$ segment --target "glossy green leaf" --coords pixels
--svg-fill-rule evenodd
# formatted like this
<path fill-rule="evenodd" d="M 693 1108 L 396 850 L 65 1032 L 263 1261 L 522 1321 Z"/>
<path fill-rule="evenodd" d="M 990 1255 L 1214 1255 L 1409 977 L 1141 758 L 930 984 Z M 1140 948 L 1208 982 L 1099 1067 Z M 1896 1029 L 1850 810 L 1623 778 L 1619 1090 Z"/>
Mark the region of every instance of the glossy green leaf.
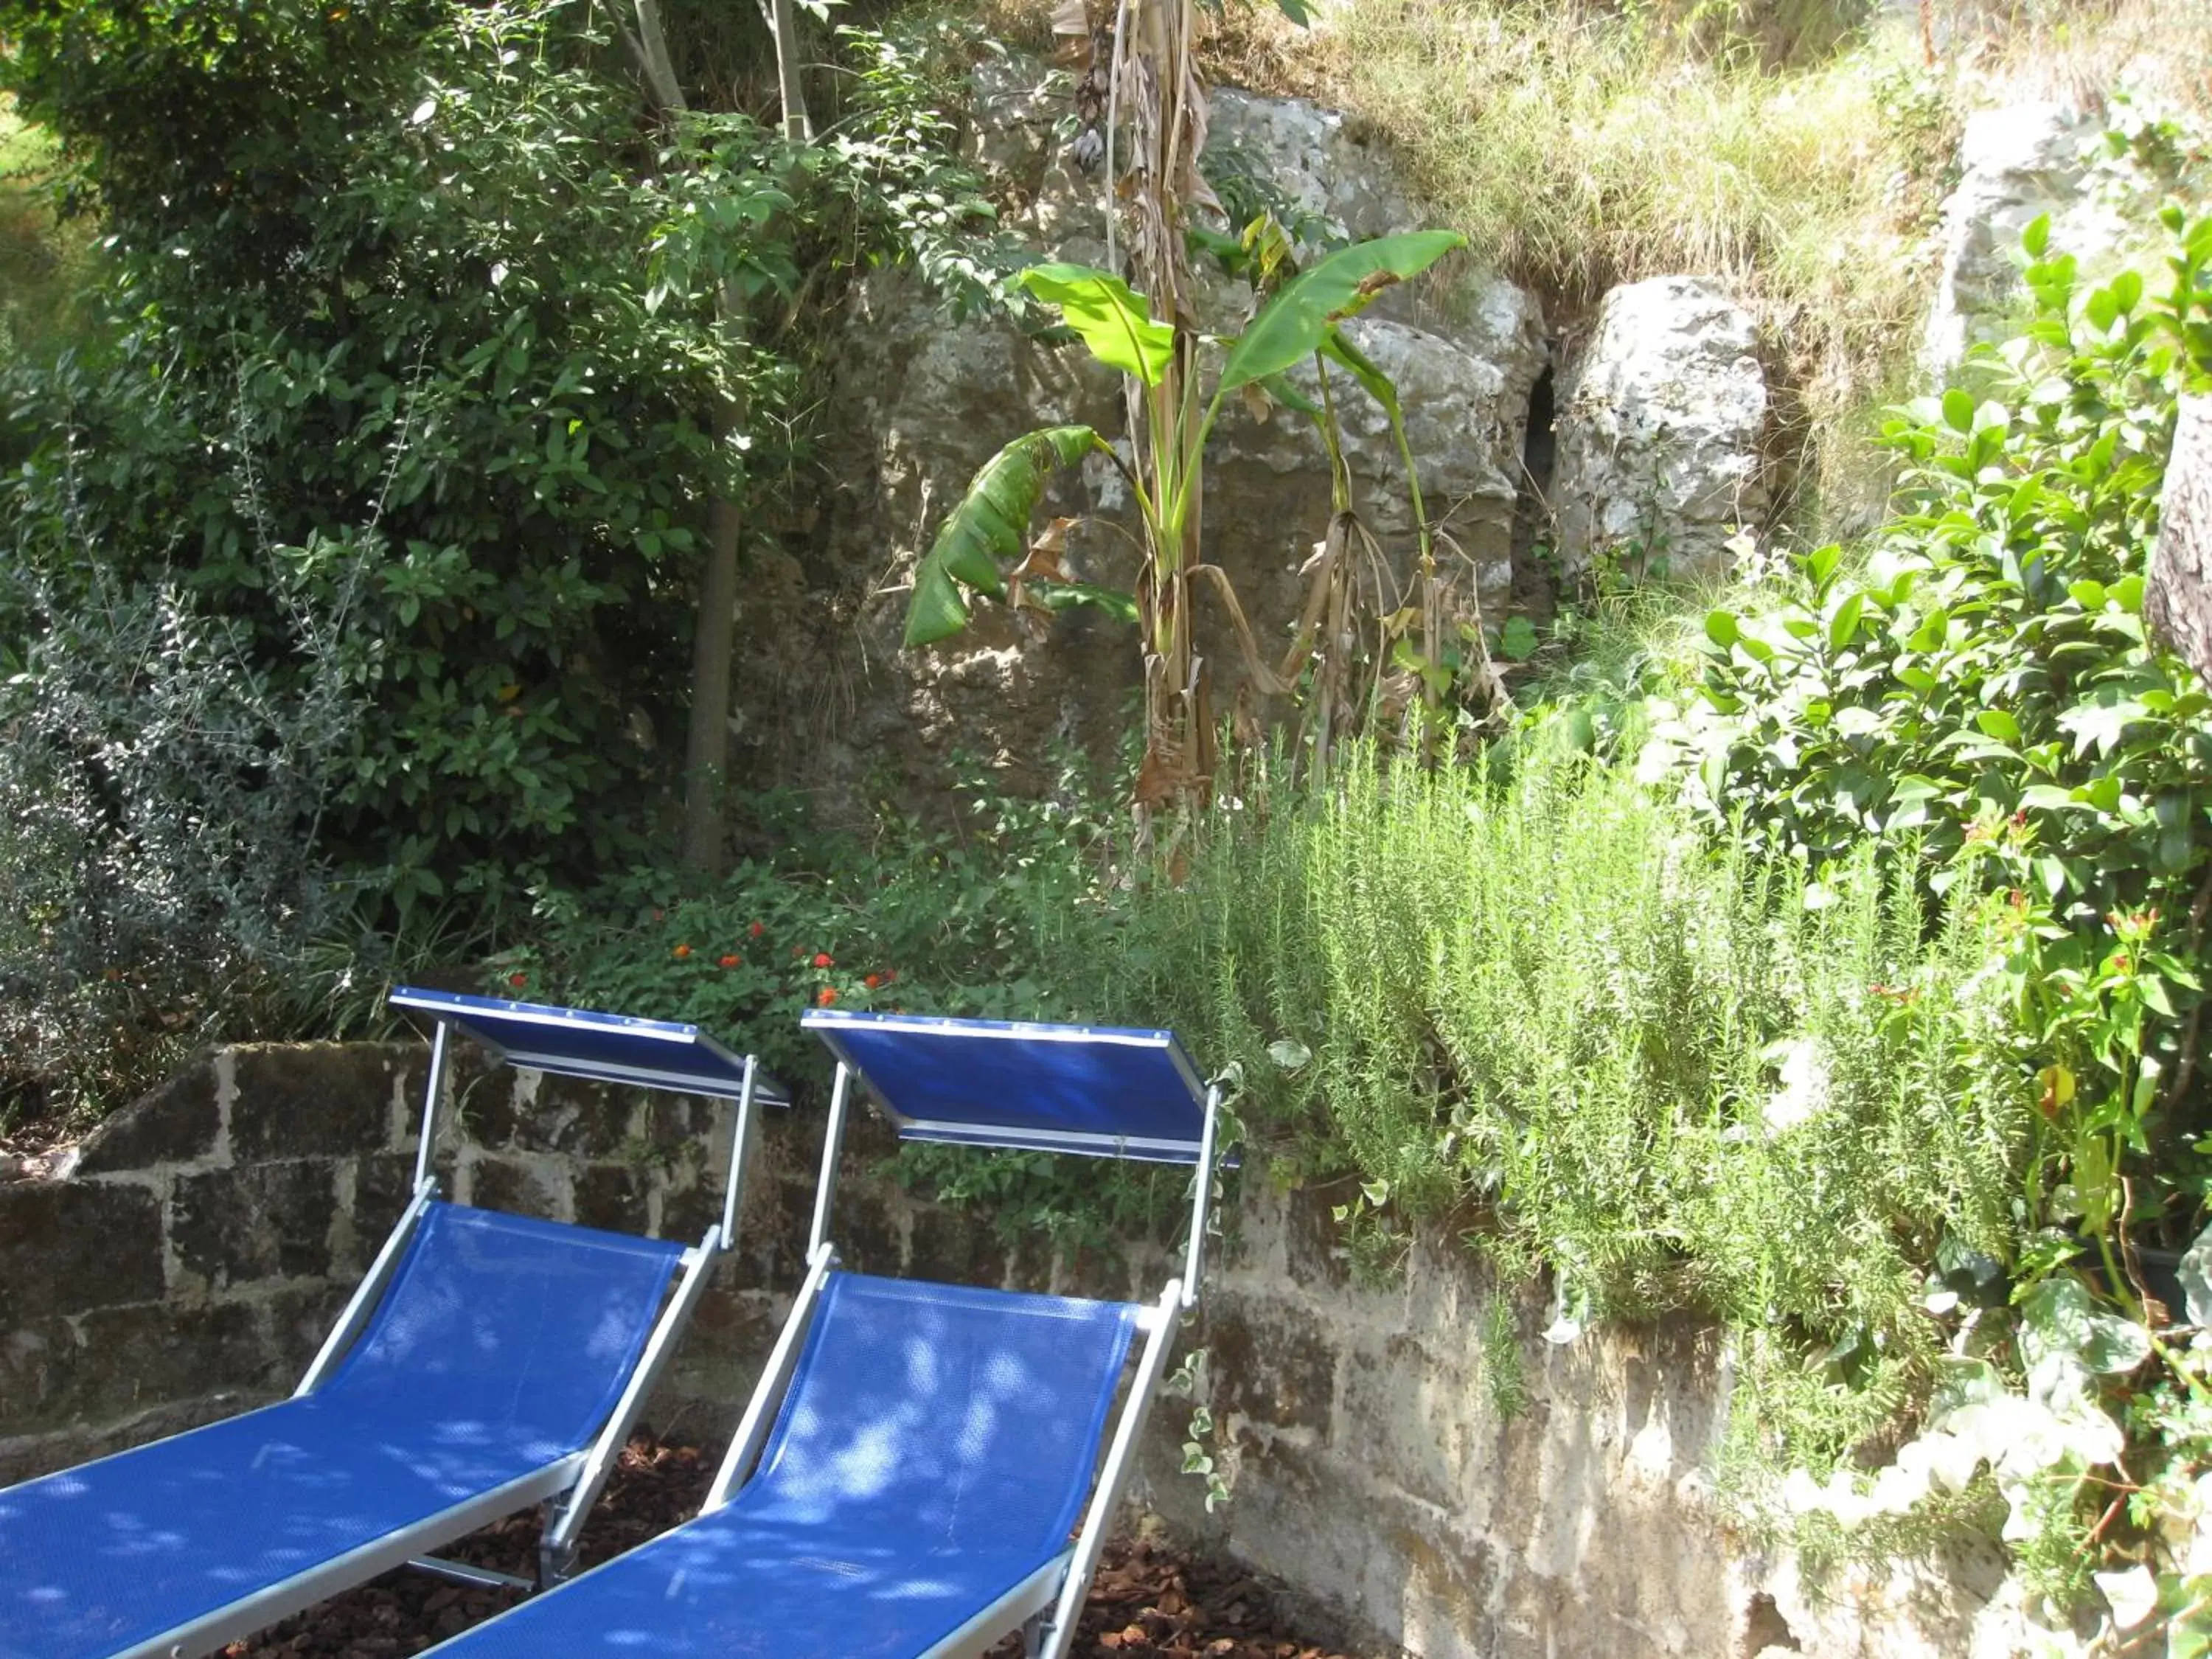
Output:
<path fill-rule="evenodd" d="M 1148 386 L 1159 385 L 1172 358 L 1175 336 L 1172 325 L 1152 319 L 1147 301 L 1116 276 L 1089 267 L 1064 264 L 1044 264 L 1024 270 L 1018 279 L 1036 298 L 1055 307 L 1095 357 L 1109 368 L 1133 376 Z"/>
<path fill-rule="evenodd" d="M 1268 304 L 1231 349 L 1219 386 L 1224 393 L 1286 370 L 1321 351 L 1334 324 L 1363 310 L 1379 293 L 1425 270 L 1447 252 L 1466 243 L 1459 233 L 1429 231 L 1376 239 L 1338 251 L 1293 279 Z"/>
<path fill-rule="evenodd" d="M 1108 447 L 1089 426 L 1069 426 L 1034 432 L 1009 444 L 980 470 L 964 497 L 951 512 L 917 570 L 904 637 L 909 647 L 933 643 L 958 631 L 969 617 L 962 587 L 1002 598 L 1006 589 L 1001 565 L 1018 559 L 1024 550 L 1029 525 L 1051 473 Z"/>

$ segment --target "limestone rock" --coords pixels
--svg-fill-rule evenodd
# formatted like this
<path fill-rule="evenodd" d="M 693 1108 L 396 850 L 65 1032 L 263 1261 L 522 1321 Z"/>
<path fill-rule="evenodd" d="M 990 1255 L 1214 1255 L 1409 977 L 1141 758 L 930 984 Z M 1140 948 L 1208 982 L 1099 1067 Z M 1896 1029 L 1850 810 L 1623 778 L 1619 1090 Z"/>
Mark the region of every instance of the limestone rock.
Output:
<path fill-rule="evenodd" d="M 901 769 L 957 749 L 997 765 L 1018 787 L 1056 740 L 1104 756 L 1125 730 L 1139 659 L 1127 626 L 1097 612 L 1070 611 L 1048 624 L 983 605 L 962 635 L 922 654 L 899 649 L 912 568 L 980 465 L 1006 442 L 1042 425 L 1082 422 L 1117 440 L 1127 424 L 1120 380 L 1074 348 L 1046 345 L 995 317 L 952 319 L 910 278 L 893 272 L 866 282 L 856 296 L 835 381 L 833 477 L 816 565 L 865 588 L 843 613 L 793 581 L 793 597 L 749 590 L 739 623 L 763 645 L 738 686 L 758 768 L 842 792 L 870 769 Z M 1387 295 L 1354 325 L 1358 341 L 1398 382 L 1428 509 L 1496 601 L 1509 584 L 1515 484 L 1531 389 L 1549 362 L 1542 315 L 1534 298 L 1503 280 L 1434 275 Z M 1264 652 L 1279 651 L 1303 605 L 1299 569 L 1328 526 L 1331 495 L 1324 449 L 1305 417 L 1281 410 L 1265 421 L 1232 402 L 1206 455 L 1204 557 L 1227 573 Z M 1366 237 L 1424 223 L 1384 155 L 1339 115 L 1307 102 L 1216 90 L 1206 169 L 1231 204 L 1275 203 L 1297 232 Z M 1106 264 L 1101 178 L 1071 163 L 1066 78 L 1012 58 L 979 70 L 969 155 L 994 174 L 1009 228 L 1043 258 Z M 1075 579 L 1127 589 L 1138 570 L 1137 523 L 1121 476 L 1102 459 L 1054 485 L 1039 517 L 1079 519 L 1063 559 Z M 1402 582 L 1414 546 L 1402 465 L 1382 411 L 1342 375 L 1334 381 L 1358 501 Z M 1224 711 L 1243 680 L 1240 654 L 1212 592 L 1202 600 L 1200 644 Z M 1243 284 L 1200 270 L 1197 305 L 1206 328 L 1227 334 L 1242 328 L 1254 301 Z M 817 693 L 799 710 L 796 692 L 840 680 L 834 733 Z"/>
<path fill-rule="evenodd" d="M 1236 180 L 1248 179 L 1279 202 L 1294 237 L 1310 225 L 1355 240 L 1422 228 L 1425 222 L 1397 176 L 1387 152 L 1366 138 L 1343 114 L 1302 99 L 1261 97 L 1231 88 L 1214 92 L 1206 161 L 1208 176 L 1225 201 L 1234 201 Z M 1311 246 L 1316 239 L 1308 234 L 1299 238 Z"/>
<path fill-rule="evenodd" d="M 2160 532 L 2148 571 L 2145 613 L 2154 629 L 2203 677 L 2212 680 L 2212 395 L 2197 394 L 2181 398 L 2162 500 Z"/>
<path fill-rule="evenodd" d="M 1759 447 L 1769 404 L 1751 313 L 1717 287 L 1692 276 L 1663 276 L 1615 289 L 1602 301 L 1592 336 L 1565 377 L 1557 421 L 1559 447 L 1553 491 L 1559 558 L 1565 572 L 1579 575 L 1601 556 L 1623 559 L 1639 574 L 1661 565 L 1676 576 L 1722 568 L 1729 557 L 1726 544 L 1740 526 L 1757 522 L 1767 505 Z"/>
<path fill-rule="evenodd" d="M 1967 119 L 1960 152 L 1961 179 L 1943 208 L 1943 269 L 1923 346 L 1923 366 L 1937 380 L 1958 365 L 1971 345 L 1994 336 L 2023 299 L 2019 276 L 2021 234 L 2034 219 L 2051 216 L 2052 249 L 2087 258 L 2114 245 L 2122 235 L 2117 217 L 2090 193 L 2083 147 L 2098 135 L 2100 125 L 2063 104 L 2035 102 L 1977 112 Z"/>

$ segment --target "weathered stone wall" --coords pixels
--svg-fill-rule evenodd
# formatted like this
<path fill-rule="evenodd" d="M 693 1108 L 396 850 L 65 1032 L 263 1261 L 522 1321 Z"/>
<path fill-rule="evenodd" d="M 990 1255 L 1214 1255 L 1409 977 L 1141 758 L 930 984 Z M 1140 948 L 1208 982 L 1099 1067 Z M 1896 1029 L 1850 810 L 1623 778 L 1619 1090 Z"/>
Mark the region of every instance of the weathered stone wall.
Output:
<path fill-rule="evenodd" d="M 418 1045 L 246 1045 L 205 1052 L 175 1079 L 104 1124 L 55 1178 L 0 1185 L 0 1485 L 274 1398 L 291 1389 L 404 1206 L 413 1170 L 428 1051 Z M 454 1104 L 438 1162 L 443 1191 L 455 1200 L 607 1228 L 696 1241 L 720 1217 L 732 1127 L 726 1108 L 673 1096 L 614 1091 L 463 1060 L 454 1066 Z M 799 1279 L 821 1139 L 820 1114 L 764 1112 L 734 1249 L 702 1303 L 651 1420 L 690 1412 L 700 1434 L 714 1434 L 744 1397 Z M 864 1121 L 849 1135 L 837 1212 L 841 1251 L 854 1267 L 1002 1282 L 1013 1271 L 1050 1273 L 1052 1263 L 1011 1263 L 979 1224 L 915 1204 L 868 1172 L 891 1148 L 882 1129 Z"/>
<path fill-rule="evenodd" d="M 1148 1432 L 1138 1500 L 1186 1538 L 1297 1587 L 1357 1652 L 1461 1659 L 1607 1654 L 1609 1659 L 1753 1659 L 1771 1648 L 1836 1656 L 2011 1652 L 2012 1609 L 1984 1603 L 2001 1575 L 1995 1556 L 1807 1588 L 1786 1558 L 1765 1558 L 1727 1533 L 1707 1491 L 1729 1378 L 1717 1334 L 1691 1322 L 1595 1332 L 1564 1349 L 1540 1340 L 1540 1310 L 1499 1287 L 1454 1239 L 1424 1238 L 1381 1284 L 1352 1275 L 1320 1194 L 1284 1193 L 1251 1170 L 1188 1344 L 1204 1344 L 1234 1501 L 1209 1516 L 1199 1484 L 1178 1473 L 1189 1403 L 1163 1399 Z M 102 1127 L 56 1177 L 0 1185 L 0 1485 L 276 1397 L 290 1388 L 404 1202 L 426 1055 L 419 1046 L 313 1045 L 218 1049 Z M 462 1065 L 456 1078 L 460 1128 L 440 1164 L 452 1197 L 563 1219 L 696 1239 L 718 1214 L 729 1128 L 726 1109 Z M 740 1239 L 701 1308 L 647 1421 L 712 1444 L 730 1428 L 799 1283 L 824 1114 L 766 1113 L 740 1222 Z M 891 1142 L 867 1116 L 855 1120 L 841 1174 L 834 1236 L 848 1264 L 864 1270 L 1150 1299 L 1172 1267 L 1157 1246 L 1115 1261 L 1066 1261 L 1036 1237 L 1004 1247 L 984 1222 L 915 1201 L 877 1172 Z"/>

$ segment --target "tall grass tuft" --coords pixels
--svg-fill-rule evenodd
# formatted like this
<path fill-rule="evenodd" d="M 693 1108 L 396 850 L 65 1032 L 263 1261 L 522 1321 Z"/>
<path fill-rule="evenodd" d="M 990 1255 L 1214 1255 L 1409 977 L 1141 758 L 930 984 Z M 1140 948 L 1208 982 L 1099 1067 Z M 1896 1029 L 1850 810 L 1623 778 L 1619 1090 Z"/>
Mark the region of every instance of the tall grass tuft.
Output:
<path fill-rule="evenodd" d="M 1449 1218 L 1513 1264 L 1551 1267 L 1568 1305 L 1631 1316 L 1686 1305 L 1782 1338 L 1759 1352 L 1788 1368 L 1814 1349 L 1850 1354 L 1856 1409 L 1808 1407 L 1782 1425 L 1798 1458 L 1835 1456 L 1876 1425 L 1929 1355 L 1921 1267 L 1943 1243 L 2007 1258 L 2031 1120 L 2026 1082 L 2011 1054 L 2001 963 L 2002 911 L 1962 893 L 1940 915 L 1864 860 L 1808 897 L 1795 870 L 1705 845 L 1680 816 L 1617 772 L 1592 767 L 1436 774 L 1357 759 L 1317 804 L 1249 799 L 1214 829 L 1182 886 L 1144 907 L 1156 948 L 1146 1005 L 1170 1008 L 1209 1058 L 1242 1065 L 1248 1124 L 1305 1182 L 1335 1182 L 1381 1218 Z"/>

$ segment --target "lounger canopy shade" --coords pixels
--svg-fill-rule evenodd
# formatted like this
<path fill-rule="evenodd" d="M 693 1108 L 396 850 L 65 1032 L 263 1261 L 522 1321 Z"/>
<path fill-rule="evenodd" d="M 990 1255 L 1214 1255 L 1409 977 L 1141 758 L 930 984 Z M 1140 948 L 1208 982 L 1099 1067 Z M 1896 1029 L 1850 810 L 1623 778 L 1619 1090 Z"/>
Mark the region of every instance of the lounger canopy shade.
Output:
<path fill-rule="evenodd" d="M 1207 1091 L 1172 1031 L 967 1020 L 817 1010 L 801 1019 L 864 1084 L 906 1139 L 1195 1164 L 1203 1157 Z"/>
<path fill-rule="evenodd" d="M 568 1490 L 633 1375 L 685 1247 L 434 1202 L 422 1207 L 390 1287 L 360 1338 L 314 1393 L 0 1492 L 0 1659 L 167 1659 L 210 1650 L 497 1517 Z"/>
<path fill-rule="evenodd" d="M 726 1505 L 436 1650 L 444 1659 L 905 1659 L 940 1651 L 975 1616 L 1040 1577 L 1055 1580 L 1091 1487 L 1097 1449 L 1142 1308 L 838 1273 L 829 1279 L 757 1473 Z"/>
<path fill-rule="evenodd" d="M 694 1025 L 413 988 L 401 987 L 390 993 L 389 1006 L 424 1013 L 461 1031 L 511 1065 L 599 1082 L 654 1088 L 731 1099 L 739 1098 L 746 1084 L 747 1060 Z M 755 1073 L 754 1097 L 766 1103 L 788 1103 L 782 1090 L 763 1074 Z"/>

